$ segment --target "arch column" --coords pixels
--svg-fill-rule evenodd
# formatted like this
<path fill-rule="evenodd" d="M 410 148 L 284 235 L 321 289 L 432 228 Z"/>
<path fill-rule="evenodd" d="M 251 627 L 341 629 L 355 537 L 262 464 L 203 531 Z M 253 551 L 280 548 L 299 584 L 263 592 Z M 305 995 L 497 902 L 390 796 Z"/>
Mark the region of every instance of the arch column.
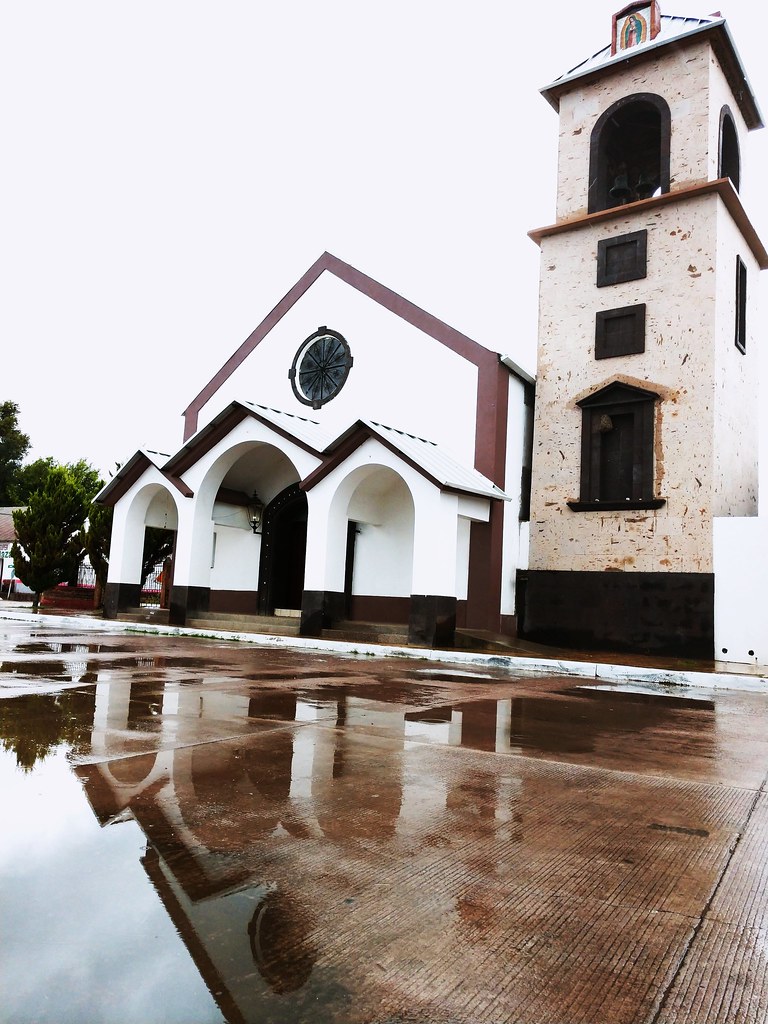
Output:
<path fill-rule="evenodd" d="M 217 487 L 208 476 L 194 500 L 186 501 L 179 510 L 178 528 L 174 556 L 174 574 L 170 597 L 169 624 L 181 626 L 185 625 L 188 619 L 208 610 L 210 599 L 210 576 L 214 526 L 211 513 Z"/>
<path fill-rule="evenodd" d="M 333 501 L 337 494 L 332 487 L 320 485 L 307 492 L 308 508 L 306 558 L 300 629 L 300 635 L 319 636 L 323 628 L 328 628 L 344 616 L 344 581 L 347 519 L 346 514 L 346 501 Z"/>
<path fill-rule="evenodd" d="M 419 481 L 420 486 L 414 489 L 415 509 L 414 554 L 408 639 L 409 643 L 425 646 L 453 646 L 455 635 L 457 596 L 457 558 L 459 518 L 459 495 L 440 491 L 432 485 Z"/>

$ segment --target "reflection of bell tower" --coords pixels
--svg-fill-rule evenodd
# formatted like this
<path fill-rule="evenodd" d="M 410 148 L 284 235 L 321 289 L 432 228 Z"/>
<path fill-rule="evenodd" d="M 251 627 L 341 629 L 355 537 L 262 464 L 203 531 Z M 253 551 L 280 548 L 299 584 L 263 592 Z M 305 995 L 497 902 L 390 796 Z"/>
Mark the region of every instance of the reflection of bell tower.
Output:
<path fill-rule="evenodd" d="M 723 18 L 663 17 L 655 0 L 627 6 L 612 17 L 612 44 L 542 90 L 560 118 L 557 221 L 530 234 L 541 247 L 540 315 L 529 566 L 523 628 L 528 637 L 546 642 L 712 655 L 714 626 L 713 518 L 757 515 L 757 351 L 753 341 L 758 271 L 768 265 L 768 257 L 742 207 L 740 146 L 747 132 L 762 125 L 761 116 Z"/>

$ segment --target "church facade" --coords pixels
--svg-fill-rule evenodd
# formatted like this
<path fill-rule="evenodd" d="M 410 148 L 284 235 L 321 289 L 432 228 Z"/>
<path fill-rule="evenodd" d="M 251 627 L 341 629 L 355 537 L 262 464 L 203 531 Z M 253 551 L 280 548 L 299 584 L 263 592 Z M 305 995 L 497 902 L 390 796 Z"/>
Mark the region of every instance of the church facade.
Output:
<path fill-rule="evenodd" d="M 182 447 L 172 456 L 139 451 L 99 496 L 115 510 L 106 613 L 114 616 L 137 603 L 145 527 L 160 526 L 176 534 L 169 621 L 180 625 L 206 612 L 300 615 L 301 632 L 312 636 L 342 620 L 406 623 L 413 644 L 451 644 L 457 625 L 560 645 L 668 652 L 709 657 L 738 617 L 719 598 L 733 593 L 733 567 L 750 540 L 735 539 L 730 524 L 755 520 L 758 512 L 758 415 L 757 278 L 768 257 L 740 199 L 743 138 L 763 121 L 724 18 L 665 17 L 655 0 L 631 4 L 612 16 L 610 45 L 541 90 L 560 120 L 556 221 L 530 233 L 542 252 L 535 410 L 533 380 L 509 358 L 479 345 L 330 254 L 321 257 L 189 404 Z M 727 536 L 731 554 L 724 562 L 722 536 Z"/>
<path fill-rule="evenodd" d="M 170 622 L 182 625 L 207 613 L 300 617 L 300 633 L 313 636 L 343 620 L 406 624 L 411 643 L 452 644 L 456 624 L 497 632 L 513 630 L 521 516 L 525 514 L 525 437 L 531 414 L 533 382 L 524 372 L 333 256 L 324 253 L 186 408 L 184 444 L 173 456 L 138 451 L 103 491 L 99 499 L 115 508 L 106 608 L 112 617 L 138 604 L 143 542 L 148 525 L 175 533 Z"/>

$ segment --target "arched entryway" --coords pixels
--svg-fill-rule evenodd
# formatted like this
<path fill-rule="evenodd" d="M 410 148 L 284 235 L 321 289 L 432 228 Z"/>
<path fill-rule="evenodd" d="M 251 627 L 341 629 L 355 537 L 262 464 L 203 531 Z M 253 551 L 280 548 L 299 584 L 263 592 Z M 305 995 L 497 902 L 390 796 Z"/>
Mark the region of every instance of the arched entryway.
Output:
<path fill-rule="evenodd" d="M 259 583 L 259 612 L 263 615 L 271 615 L 283 610 L 301 610 L 306 553 L 308 509 L 306 496 L 297 483 L 280 492 L 266 507 L 263 520 Z"/>

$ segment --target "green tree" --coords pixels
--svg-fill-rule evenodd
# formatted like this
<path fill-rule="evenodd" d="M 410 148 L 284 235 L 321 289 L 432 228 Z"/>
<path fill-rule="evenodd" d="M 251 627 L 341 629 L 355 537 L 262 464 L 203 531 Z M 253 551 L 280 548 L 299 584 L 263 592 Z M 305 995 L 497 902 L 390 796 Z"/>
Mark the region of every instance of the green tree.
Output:
<path fill-rule="evenodd" d="M 19 409 L 17 404 L 11 401 L 0 402 L 0 505 L 8 506 L 16 503 L 13 494 L 14 483 L 22 460 L 30 448 L 30 438 L 18 428 L 18 419 Z"/>
<path fill-rule="evenodd" d="M 113 519 L 113 508 L 106 506 L 92 503 L 88 511 L 88 520 L 83 531 L 82 544 L 96 575 L 96 584 L 94 598 L 94 607 L 101 607 L 103 595 L 107 580 L 112 523 Z"/>
<path fill-rule="evenodd" d="M 31 495 L 44 488 L 50 472 L 58 463 L 50 457 L 40 458 L 19 468 L 16 473 L 11 488 L 12 504 L 23 506 L 27 504 Z M 98 472 L 83 459 L 65 465 L 77 483 L 91 499 L 103 485 Z"/>
<path fill-rule="evenodd" d="M 72 578 L 85 554 L 82 533 L 91 500 L 97 489 L 98 474 L 82 461 L 70 466 L 51 465 L 42 486 L 28 496 L 27 508 L 14 511 L 14 521 L 17 539 L 11 550 L 17 576 L 33 591 L 33 610 L 37 611 L 41 593 Z"/>

